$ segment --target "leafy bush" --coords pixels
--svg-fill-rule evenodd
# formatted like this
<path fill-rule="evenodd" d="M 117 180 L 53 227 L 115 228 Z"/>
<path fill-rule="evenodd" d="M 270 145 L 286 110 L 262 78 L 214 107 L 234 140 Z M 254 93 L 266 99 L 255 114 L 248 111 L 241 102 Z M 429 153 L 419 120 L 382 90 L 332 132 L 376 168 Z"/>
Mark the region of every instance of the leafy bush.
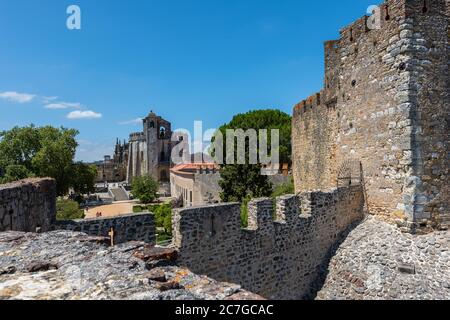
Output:
<path fill-rule="evenodd" d="M 157 199 L 157 194 L 159 187 L 158 183 L 151 176 L 147 175 L 146 176 L 134 177 L 132 183 L 132 193 L 135 198 L 139 199 L 142 203 L 147 204 L 152 202 Z"/>
<path fill-rule="evenodd" d="M 84 210 L 80 209 L 79 205 L 76 201 L 63 199 L 58 199 L 56 204 L 57 214 L 57 220 L 65 220 L 82 219 L 85 217 Z"/>

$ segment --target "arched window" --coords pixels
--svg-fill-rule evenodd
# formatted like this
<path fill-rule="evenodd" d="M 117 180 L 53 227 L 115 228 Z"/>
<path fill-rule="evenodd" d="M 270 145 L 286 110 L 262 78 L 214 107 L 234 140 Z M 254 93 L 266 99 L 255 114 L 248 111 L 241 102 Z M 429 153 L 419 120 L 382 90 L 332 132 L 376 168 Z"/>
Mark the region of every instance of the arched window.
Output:
<path fill-rule="evenodd" d="M 160 131 L 159 135 L 161 139 L 167 138 L 166 137 L 166 129 L 164 127 L 160 127 Z"/>
<path fill-rule="evenodd" d="M 155 125 L 154 121 L 151 121 L 149 125 L 149 128 L 155 128 Z"/>

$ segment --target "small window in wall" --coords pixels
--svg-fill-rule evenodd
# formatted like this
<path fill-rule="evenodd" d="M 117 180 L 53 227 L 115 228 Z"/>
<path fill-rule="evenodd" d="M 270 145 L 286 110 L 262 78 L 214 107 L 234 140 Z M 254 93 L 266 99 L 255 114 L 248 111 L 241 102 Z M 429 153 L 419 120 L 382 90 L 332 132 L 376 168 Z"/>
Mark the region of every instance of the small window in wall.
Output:
<path fill-rule="evenodd" d="M 151 121 L 149 127 L 151 128 L 155 128 L 155 124 L 154 121 Z"/>
<path fill-rule="evenodd" d="M 190 203 L 194 202 L 193 201 L 193 193 L 194 192 L 190 191 Z"/>
<path fill-rule="evenodd" d="M 160 173 L 160 180 L 163 181 L 163 182 L 168 181 L 167 171 L 166 170 L 162 170 Z"/>

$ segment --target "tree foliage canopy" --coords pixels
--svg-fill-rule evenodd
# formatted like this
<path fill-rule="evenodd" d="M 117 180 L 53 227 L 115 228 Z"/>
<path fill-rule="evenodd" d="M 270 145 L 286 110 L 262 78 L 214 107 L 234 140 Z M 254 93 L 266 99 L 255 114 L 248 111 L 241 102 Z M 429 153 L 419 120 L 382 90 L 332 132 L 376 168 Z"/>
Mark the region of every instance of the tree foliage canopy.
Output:
<path fill-rule="evenodd" d="M 272 186 L 267 176 L 261 175 L 261 165 L 239 164 L 223 164 L 220 169 L 221 179 L 218 183 L 222 189 L 221 197 L 224 202 L 235 201 L 241 202 L 247 197 L 263 197 L 270 196 L 272 192 Z M 238 114 L 228 123 L 219 128 L 223 136 L 224 146 L 224 150 L 226 150 L 226 132 L 229 128 L 235 130 L 240 129 L 245 130 L 252 129 L 256 130 L 259 136 L 259 130 L 267 129 L 268 135 L 267 139 L 268 141 L 269 155 L 272 150 L 270 150 L 271 142 L 270 130 L 275 129 L 279 129 L 280 143 L 280 163 L 291 163 L 291 117 L 287 114 L 279 110 L 257 110 L 242 114 Z M 246 142 L 246 153 L 248 156 L 248 142 Z"/>
<path fill-rule="evenodd" d="M 80 194 L 86 194 L 95 192 L 93 181 L 95 180 L 97 173 L 97 168 L 95 165 L 91 165 L 81 162 L 76 162 L 73 167 L 73 173 L 76 178 L 73 182 L 72 185 L 75 193 Z"/>
<path fill-rule="evenodd" d="M 159 187 L 159 185 L 152 176 L 148 175 L 143 176 L 134 177 L 132 181 L 132 193 L 135 198 L 139 199 L 142 203 L 147 204 L 153 202 L 157 198 L 157 194 Z"/>
<path fill-rule="evenodd" d="M 82 192 L 93 189 L 95 176 L 93 167 L 80 163 L 74 163 L 75 152 L 78 145 L 75 138 L 78 134 L 77 129 L 57 128 L 49 126 L 41 127 L 37 127 L 32 125 L 25 127 L 15 127 L 10 130 L 0 132 L 0 183 L 8 182 L 22 179 L 33 176 L 44 177 L 51 177 L 55 179 L 57 184 L 57 195 L 65 195 L 70 187 L 74 187 L 76 191 Z"/>

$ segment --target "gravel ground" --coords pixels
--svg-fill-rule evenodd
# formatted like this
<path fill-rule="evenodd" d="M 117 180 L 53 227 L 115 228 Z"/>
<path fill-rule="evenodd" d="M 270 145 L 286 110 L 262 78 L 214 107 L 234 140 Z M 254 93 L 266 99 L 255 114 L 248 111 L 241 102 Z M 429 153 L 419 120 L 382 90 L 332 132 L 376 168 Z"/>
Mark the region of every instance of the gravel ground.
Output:
<path fill-rule="evenodd" d="M 156 252 L 139 241 L 113 247 L 106 246 L 108 239 L 88 236 L 77 232 L 57 231 L 43 234 L 12 232 L 0 233 L 0 299 L 209 299 L 260 299 L 261 297 L 241 289 L 239 285 L 219 282 L 204 276 L 197 275 L 184 268 L 178 267 L 170 257 L 177 253 L 169 251 Z M 325 282 L 317 296 L 318 300 L 369 299 L 450 299 L 450 231 L 443 231 L 421 236 L 400 233 L 398 228 L 370 216 L 352 231 L 337 250 L 329 265 Z"/>
<path fill-rule="evenodd" d="M 401 233 L 397 227 L 381 221 L 374 217 L 370 217 L 351 232 L 339 248 L 332 259 L 328 268 L 328 274 L 324 285 L 317 295 L 317 299 L 321 300 L 350 299 L 419 300 L 450 300 L 450 231 L 442 231 L 420 236 Z"/>
<path fill-rule="evenodd" d="M 108 238 L 92 237 L 77 232 L 57 231 L 41 234 L 35 234 L 16 232 L 8 232 L 0 233 L 0 299 L 76 300 L 80 299 L 99 300 L 105 299 L 158 300 L 212 300 L 233 299 L 237 300 L 254 299 L 261 299 L 261 297 L 241 289 L 239 285 L 214 281 L 207 277 L 194 274 L 188 270 L 175 265 L 176 255 L 175 250 L 150 247 L 140 242 L 133 242 L 113 247 L 107 246 Z"/>

